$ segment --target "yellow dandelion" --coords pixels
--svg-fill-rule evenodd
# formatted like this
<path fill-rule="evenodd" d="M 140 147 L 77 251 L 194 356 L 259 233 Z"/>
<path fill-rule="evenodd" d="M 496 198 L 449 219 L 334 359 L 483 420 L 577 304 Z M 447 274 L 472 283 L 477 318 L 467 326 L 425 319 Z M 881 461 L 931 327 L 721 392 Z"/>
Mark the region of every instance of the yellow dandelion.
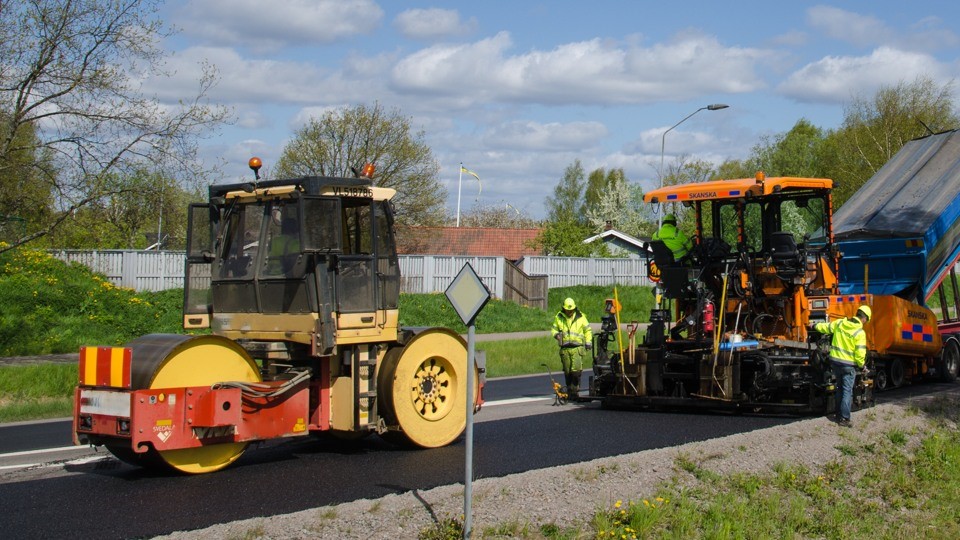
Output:
<path fill-rule="evenodd" d="M 617 500 L 615 503 L 614 507 L 619 509 L 622 505 L 622 500 Z"/>
<path fill-rule="evenodd" d="M 644 505 L 648 507 L 650 506 L 650 502 L 646 499 L 644 499 L 643 502 Z"/>

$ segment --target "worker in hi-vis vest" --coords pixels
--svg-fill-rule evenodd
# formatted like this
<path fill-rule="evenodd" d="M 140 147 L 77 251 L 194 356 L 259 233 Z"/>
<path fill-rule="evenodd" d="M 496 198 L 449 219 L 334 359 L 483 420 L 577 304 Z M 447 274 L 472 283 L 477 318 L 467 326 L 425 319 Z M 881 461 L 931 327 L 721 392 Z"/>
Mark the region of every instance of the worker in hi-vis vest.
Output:
<path fill-rule="evenodd" d="M 552 332 L 560 347 L 559 354 L 565 377 L 567 392 L 571 400 L 578 401 L 579 385 L 583 367 L 583 358 L 585 351 L 592 349 L 592 331 L 586 317 L 577 307 L 572 298 L 565 298 L 561 309 L 555 316 L 552 327 Z"/>
<path fill-rule="evenodd" d="M 673 214 L 667 214 L 664 218 L 660 229 L 653 235 L 652 240 L 657 241 L 662 241 L 666 247 L 670 249 L 674 256 L 674 260 L 678 262 L 689 254 L 693 247 L 692 241 L 677 227 L 677 217 Z"/>
<path fill-rule="evenodd" d="M 869 306 L 862 305 L 858 309 L 855 317 L 839 319 L 828 323 L 824 322 L 813 325 L 813 329 L 821 334 L 832 335 L 829 357 L 836 381 L 836 420 L 839 425 L 850 427 L 850 422 L 854 383 L 857 371 L 864 369 L 867 353 L 866 335 L 863 327 L 871 319 L 872 311 Z"/>

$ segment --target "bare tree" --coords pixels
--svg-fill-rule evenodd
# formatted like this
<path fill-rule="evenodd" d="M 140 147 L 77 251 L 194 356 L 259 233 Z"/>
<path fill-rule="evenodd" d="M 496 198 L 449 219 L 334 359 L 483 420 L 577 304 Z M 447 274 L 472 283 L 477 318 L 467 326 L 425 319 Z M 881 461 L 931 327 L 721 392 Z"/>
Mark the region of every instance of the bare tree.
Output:
<path fill-rule="evenodd" d="M 279 177 L 320 175 L 325 176 L 353 176 L 353 169 L 360 169 L 367 162 L 376 164 L 375 185 L 397 189 L 397 196 L 393 199 L 398 211 L 398 223 L 410 226 L 430 226 L 442 224 L 445 217 L 444 204 L 447 192 L 438 180 L 440 168 L 429 147 L 423 140 L 423 132 L 411 132 L 409 119 L 401 115 L 398 110 L 385 111 L 379 103 L 371 107 L 363 105 L 326 112 L 321 118 L 311 120 L 295 133 L 294 137 L 284 148 L 273 174 Z"/>
<path fill-rule="evenodd" d="M 47 235 L 78 210 L 110 196 L 132 190 L 124 182 L 130 172 L 148 167 L 172 175 L 197 175 L 200 171 L 196 157 L 198 137 L 225 121 L 227 110 L 207 104 L 204 98 L 216 79 L 212 68 L 205 66 L 194 98 L 171 106 L 148 94 L 141 82 L 164 74 L 162 52 L 157 42 L 170 34 L 158 17 L 158 0 L 29 0 L 18 2 L 0 2 L 0 150 L 0 184 L 5 192 L 27 165 L 31 179 L 42 184 L 54 207 L 48 220 L 31 223 L 26 235 L 0 247 L 0 252 Z"/>
<path fill-rule="evenodd" d="M 536 220 L 528 216 L 508 203 L 503 201 L 502 205 L 479 205 L 462 214 L 461 223 L 462 227 L 473 227 L 507 229 L 530 229 L 537 228 L 539 224 Z"/>

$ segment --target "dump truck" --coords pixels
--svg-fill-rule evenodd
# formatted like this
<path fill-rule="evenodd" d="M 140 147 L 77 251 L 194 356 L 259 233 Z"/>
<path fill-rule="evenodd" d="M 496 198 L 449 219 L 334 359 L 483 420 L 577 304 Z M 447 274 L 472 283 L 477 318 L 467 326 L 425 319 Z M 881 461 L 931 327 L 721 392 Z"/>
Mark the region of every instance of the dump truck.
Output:
<path fill-rule="evenodd" d="M 694 225 L 694 250 L 679 262 L 662 242 L 650 241 L 650 276 L 659 276 L 655 290 L 658 300 L 645 335 L 639 343 L 635 325 L 624 339 L 610 319 L 618 317 L 616 302 L 610 302 L 597 341 L 590 395 L 608 407 L 625 408 L 682 407 L 774 413 L 820 413 L 834 408 L 835 382 L 828 361 L 829 338 L 808 331 L 810 324 L 854 315 L 859 305 L 871 305 L 874 316 L 866 326 L 868 342 L 867 373 L 856 376 L 854 399 L 856 407 L 872 404 L 875 379 L 888 376 L 892 364 L 916 366 L 917 373 L 955 378 L 957 365 L 942 367 L 943 342 L 932 310 L 913 299 L 866 287 L 858 291 L 842 280 L 843 247 L 834 235 L 832 180 L 823 178 L 767 177 L 760 171 L 754 178 L 713 181 L 664 187 L 645 194 L 646 203 L 677 203 L 690 214 Z"/>
<path fill-rule="evenodd" d="M 73 421 L 75 443 L 103 446 L 122 461 L 138 465 L 163 467 L 186 473 L 205 473 L 222 469 L 237 460 L 251 442 L 321 433 L 352 439 L 376 433 L 393 442 L 421 448 L 441 447 L 455 441 L 465 429 L 467 409 L 477 411 L 482 403 L 483 366 L 468 360 L 466 343 L 461 336 L 446 328 L 402 328 L 399 323 L 400 274 L 394 230 L 393 189 L 373 185 L 374 166 L 367 165 L 353 177 L 314 176 L 277 180 L 260 180 L 260 159 L 249 161 L 256 181 L 210 186 L 208 202 L 189 205 L 183 324 L 188 334 L 147 334 L 121 347 L 85 347 L 81 351 Z M 474 369 L 473 405 L 467 406 L 467 369 Z"/>
<path fill-rule="evenodd" d="M 936 305 L 937 317 L 924 312 L 923 320 L 903 321 L 886 336 L 873 336 L 877 345 L 875 381 L 877 389 L 893 388 L 933 374 L 945 381 L 956 381 L 960 364 L 960 290 L 957 286 L 956 267 L 960 253 L 960 132 L 955 130 L 927 136 L 909 142 L 857 191 L 855 196 L 838 210 L 834 225 L 835 237 L 840 254 L 839 287 L 841 294 L 856 295 L 871 293 L 894 297 L 923 306 Z M 901 341 L 905 344 L 913 343 L 918 336 L 928 344 L 943 343 L 939 353 L 929 354 L 929 344 L 911 352 L 909 346 L 896 355 L 883 354 L 885 342 Z"/>

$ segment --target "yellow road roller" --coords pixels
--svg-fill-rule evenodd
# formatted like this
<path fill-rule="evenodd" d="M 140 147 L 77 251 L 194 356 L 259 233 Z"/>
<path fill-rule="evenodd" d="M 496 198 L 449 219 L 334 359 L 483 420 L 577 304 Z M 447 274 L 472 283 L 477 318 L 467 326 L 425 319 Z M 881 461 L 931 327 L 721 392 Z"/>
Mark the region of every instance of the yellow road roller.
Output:
<path fill-rule="evenodd" d="M 222 469 L 239 458 L 250 442 L 322 432 L 352 439 L 376 433 L 393 442 L 423 448 L 441 447 L 458 439 L 466 425 L 468 368 L 475 370 L 472 411 L 482 404 L 483 366 L 468 361 L 466 343 L 457 333 L 445 328 L 408 329 L 399 327 L 398 305 L 400 282 L 391 200 L 397 191 L 373 185 L 373 167 L 368 165 L 353 178 L 316 176 L 260 181 L 260 160 L 250 162 L 255 182 L 210 186 L 208 203 L 189 205 L 183 325 L 190 335 L 154 334 L 137 338 L 123 347 L 87 347 L 80 350 L 79 384 L 75 392 L 74 443 L 104 446 L 119 459 L 132 464 L 170 468 L 186 473 L 206 473 Z"/>

